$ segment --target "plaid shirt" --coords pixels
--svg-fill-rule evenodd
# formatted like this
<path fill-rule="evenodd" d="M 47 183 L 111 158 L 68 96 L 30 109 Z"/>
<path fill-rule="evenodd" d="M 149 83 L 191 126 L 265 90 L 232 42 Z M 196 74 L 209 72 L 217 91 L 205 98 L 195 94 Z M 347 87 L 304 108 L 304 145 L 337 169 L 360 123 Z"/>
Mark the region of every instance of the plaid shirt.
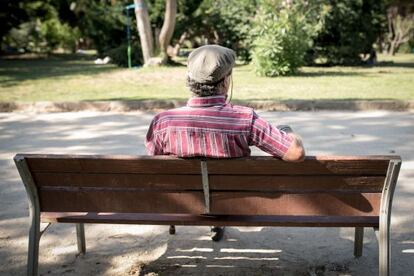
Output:
<path fill-rule="evenodd" d="M 253 109 L 241 106 L 226 104 L 224 96 L 213 96 L 209 97 L 194 97 L 189 99 L 187 106 L 162 112 L 156 115 L 150 125 L 146 138 L 146 147 L 149 155 L 174 155 L 180 157 L 193 157 L 198 156 L 218 158 L 243 157 L 251 155 L 249 146 L 255 146 L 274 156 L 283 157 L 292 142 L 292 138 L 258 116 Z"/>

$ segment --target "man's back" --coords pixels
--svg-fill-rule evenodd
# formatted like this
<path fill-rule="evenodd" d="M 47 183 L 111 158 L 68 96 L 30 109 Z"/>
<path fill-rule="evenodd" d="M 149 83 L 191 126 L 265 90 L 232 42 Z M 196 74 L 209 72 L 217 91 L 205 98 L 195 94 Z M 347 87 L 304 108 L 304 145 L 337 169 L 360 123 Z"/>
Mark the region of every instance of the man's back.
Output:
<path fill-rule="evenodd" d="M 282 157 L 288 149 L 292 140 L 288 135 L 274 128 L 268 123 L 260 118 L 251 108 L 226 104 L 224 96 L 213 96 L 209 97 L 194 97 L 189 100 L 187 106 L 162 112 L 155 117 L 148 132 L 146 144 L 149 153 L 153 155 L 163 154 L 184 157 L 205 156 L 203 157 L 225 158 L 249 156 L 250 152 L 249 146 L 255 145 L 272 155 Z"/>

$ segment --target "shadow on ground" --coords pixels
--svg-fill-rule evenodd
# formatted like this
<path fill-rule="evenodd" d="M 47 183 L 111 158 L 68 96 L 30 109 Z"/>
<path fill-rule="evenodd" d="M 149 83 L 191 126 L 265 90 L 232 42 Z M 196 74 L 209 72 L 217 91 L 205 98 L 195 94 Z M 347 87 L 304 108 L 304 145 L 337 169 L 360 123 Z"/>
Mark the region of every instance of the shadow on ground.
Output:
<path fill-rule="evenodd" d="M 113 65 L 94 65 L 92 56 L 66 55 L 55 55 L 47 58 L 35 58 L 13 59 L 8 59 L 0 58 L 0 85 L 6 87 L 17 85 L 21 81 L 42 79 L 49 78 L 53 81 L 53 78 L 58 77 L 76 75 L 92 75 L 120 69 Z"/>
<path fill-rule="evenodd" d="M 401 62 L 385 61 L 381 61 L 383 62 L 379 62 L 374 66 L 377 67 L 389 67 L 396 68 L 394 67 L 407 68 L 414 68 L 414 62 Z"/>

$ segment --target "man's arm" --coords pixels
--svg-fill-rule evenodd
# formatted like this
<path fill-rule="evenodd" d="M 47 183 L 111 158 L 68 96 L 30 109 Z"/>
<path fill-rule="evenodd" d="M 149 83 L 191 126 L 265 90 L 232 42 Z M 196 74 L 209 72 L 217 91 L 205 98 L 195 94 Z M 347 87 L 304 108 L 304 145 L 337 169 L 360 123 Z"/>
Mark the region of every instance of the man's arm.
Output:
<path fill-rule="evenodd" d="M 253 117 L 251 135 L 251 140 L 250 144 L 256 146 L 262 150 L 274 156 L 279 157 L 285 161 L 292 162 L 299 162 L 304 160 L 305 153 L 302 141 L 300 137 L 292 131 L 291 127 L 284 125 L 285 126 L 274 127 L 265 120 L 261 118 L 254 112 Z"/>

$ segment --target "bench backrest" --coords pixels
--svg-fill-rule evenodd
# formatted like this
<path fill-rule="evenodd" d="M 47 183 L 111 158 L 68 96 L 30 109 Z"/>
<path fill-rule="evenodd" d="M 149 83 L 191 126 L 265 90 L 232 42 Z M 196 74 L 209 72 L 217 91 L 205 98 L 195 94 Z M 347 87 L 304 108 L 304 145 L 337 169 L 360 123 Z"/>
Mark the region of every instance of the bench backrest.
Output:
<path fill-rule="evenodd" d="M 254 157 L 222 160 L 214 159 L 182 159 L 166 156 L 91 156 L 18 154 L 15 160 L 21 174 L 25 184 L 33 186 L 26 189 L 36 191 L 40 206 L 40 212 L 94 212 L 196 214 L 243 215 L 313 216 L 342 216 L 379 217 L 381 200 L 390 166 L 390 162 L 401 161 L 399 156 L 342 156 L 309 157 L 302 163 L 289 163 L 270 157 Z M 28 172 L 22 176 L 22 169 L 25 165 Z"/>

